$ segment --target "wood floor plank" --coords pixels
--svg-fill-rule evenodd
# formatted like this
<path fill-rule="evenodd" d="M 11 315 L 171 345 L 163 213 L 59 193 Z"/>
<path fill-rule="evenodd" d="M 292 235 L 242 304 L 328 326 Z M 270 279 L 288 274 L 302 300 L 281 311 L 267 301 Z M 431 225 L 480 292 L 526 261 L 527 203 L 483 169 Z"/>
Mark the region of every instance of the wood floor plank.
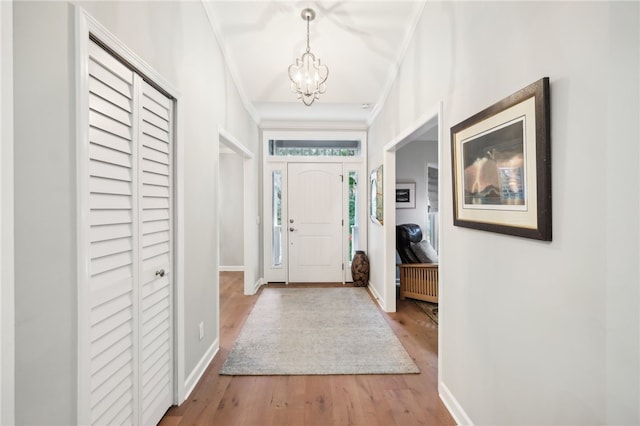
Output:
<path fill-rule="evenodd" d="M 267 425 L 277 426 L 282 425 L 292 425 L 300 419 L 304 418 L 305 402 L 305 376 L 278 376 L 271 379 L 273 383 L 271 405 L 272 411 L 269 413 Z"/>
<path fill-rule="evenodd" d="M 333 424 L 333 401 L 331 397 L 331 384 L 327 377 L 329 376 L 307 376 L 305 383 L 305 396 L 304 425 L 316 426 L 320 426 Z"/>
<path fill-rule="evenodd" d="M 421 370 L 421 374 L 393 375 L 288 376 L 225 376 L 218 374 L 258 297 L 243 295 L 243 276 L 241 272 L 221 272 L 220 277 L 220 350 L 187 400 L 179 407 L 172 407 L 161 421 L 162 426 L 202 425 L 295 426 L 318 425 L 388 426 L 399 425 L 454 425 L 455 423 L 437 395 L 437 327 L 411 300 L 397 301 L 397 313 L 382 314 Z M 343 284 L 325 283 L 304 286 L 335 287 Z M 284 284 L 270 284 L 269 287 L 284 287 Z"/>

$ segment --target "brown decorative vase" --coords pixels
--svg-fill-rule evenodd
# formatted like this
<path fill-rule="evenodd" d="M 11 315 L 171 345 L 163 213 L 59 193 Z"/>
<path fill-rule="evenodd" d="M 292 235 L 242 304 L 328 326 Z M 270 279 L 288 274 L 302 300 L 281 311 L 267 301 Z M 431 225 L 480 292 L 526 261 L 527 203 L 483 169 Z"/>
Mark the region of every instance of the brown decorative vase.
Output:
<path fill-rule="evenodd" d="M 352 259 L 351 269 L 353 281 L 353 285 L 357 287 L 363 287 L 368 285 L 369 277 L 369 261 L 367 256 L 364 251 L 358 250 L 354 256 L 353 261 Z"/>

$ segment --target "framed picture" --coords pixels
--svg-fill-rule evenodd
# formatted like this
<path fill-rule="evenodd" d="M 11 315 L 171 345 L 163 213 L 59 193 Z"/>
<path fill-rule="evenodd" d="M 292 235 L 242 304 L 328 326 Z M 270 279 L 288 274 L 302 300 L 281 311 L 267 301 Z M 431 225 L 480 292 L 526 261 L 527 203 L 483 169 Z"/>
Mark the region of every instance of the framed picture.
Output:
<path fill-rule="evenodd" d="M 370 219 L 375 223 L 383 224 L 383 166 L 381 165 L 375 169 L 373 169 L 370 175 Z"/>
<path fill-rule="evenodd" d="M 396 183 L 396 209 L 415 209 L 415 194 L 416 186 L 415 182 L 409 182 L 405 183 Z"/>
<path fill-rule="evenodd" d="M 465 120 L 451 128 L 454 225 L 529 238 L 551 241 L 552 236 L 549 79 L 545 77 Z"/>

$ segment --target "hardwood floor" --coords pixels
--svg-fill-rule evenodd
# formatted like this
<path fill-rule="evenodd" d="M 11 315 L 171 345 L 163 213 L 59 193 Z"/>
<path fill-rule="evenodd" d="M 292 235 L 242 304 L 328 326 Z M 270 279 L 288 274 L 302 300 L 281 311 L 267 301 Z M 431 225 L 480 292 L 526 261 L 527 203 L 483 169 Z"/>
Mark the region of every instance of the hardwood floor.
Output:
<path fill-rule="evenodd" d="M 220 376 L 219 372 L 258 296 L 244 296 L 242 272 L 222 272 L 220 276 L 221 300 L 221 347 L 213 361 L 188 399 L 179 407 L 171 407 L 159 425 L 258 425 L 262 426 L 341 425 L 387 426 L 394 425 L 453 425 L 456 424 L 437 395 L 437 328 L 417 306 L 408 300 L 398 302 L 396 313 L 383 315 L 420 369 L 421 374 L 392 375 L 292 376 Z"/>

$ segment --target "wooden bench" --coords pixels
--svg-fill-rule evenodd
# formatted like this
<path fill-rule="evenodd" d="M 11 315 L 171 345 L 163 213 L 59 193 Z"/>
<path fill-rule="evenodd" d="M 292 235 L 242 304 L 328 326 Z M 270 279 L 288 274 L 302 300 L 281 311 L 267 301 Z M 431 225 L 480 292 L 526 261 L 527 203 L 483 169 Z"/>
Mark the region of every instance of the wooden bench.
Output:
<path fill-rule="evenodd" d="M 436 303 L 438 303 L 438 264 L 414 263 L 412 264 L 399 264 L 400 274 L 400 298 L 405 299 L 406 297 Z"/>

